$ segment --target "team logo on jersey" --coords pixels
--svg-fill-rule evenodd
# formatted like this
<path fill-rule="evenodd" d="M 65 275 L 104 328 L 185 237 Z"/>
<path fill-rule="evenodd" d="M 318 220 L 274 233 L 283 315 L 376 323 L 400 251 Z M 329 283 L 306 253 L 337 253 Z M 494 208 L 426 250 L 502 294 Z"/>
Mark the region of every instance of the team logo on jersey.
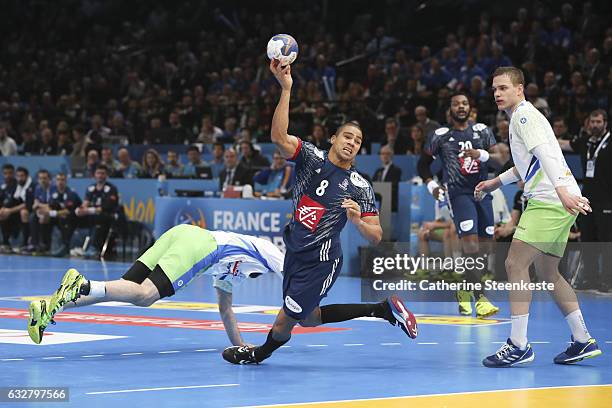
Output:
<path fill-rule="evenodd" d="M 348 179 L 345 178 L 342 182 L 338 185 L 342 190 L 347 191 L 348 185 Z"/>
<path fill-rule="evenodd" d="M 520 118 L 519 122 L 522 124 L 525 124 L 527 122 L 527 118 L 525 117 L 521 117 L 523 118 Z"/>
<path fill-rule="evenodd" d="M 460 170 L 461 174 L 465 175 L 478 174 L 480 171 L 480 161 L 477 159 L 473 159 L 468 156 L 463 156 L 459 158 Z"/>
<path fill-rule="evenodd" d="M 321 169 L 319 168 L 314 171 L 318 174 L 321 172 Z"/>
<path fill-rule="evenodd" d="M 299 222 L 306 228 L 312 232 L 315 231 L 319 222 L 323 216 L 326 210 L 324 206 L 312 199 L 305 194 L 299 201 L 295 215 L 295 219 Z"/>
<path fill-rule="evenodd" d="M 473 125 L 473 127 L 472 127 L 474 131 L 479 132 L 484 130 L 488 127 L 486 125 L 481 123 L 476 123 L 478 124 Z"/>
<path fill-rule="evenodd" d="M 367 188 L 368 186 L 368 182 L 360 175 L 356 172 L 352 172 L 350 176 L 350 180 L 355 186 L 363 188 Z"/>

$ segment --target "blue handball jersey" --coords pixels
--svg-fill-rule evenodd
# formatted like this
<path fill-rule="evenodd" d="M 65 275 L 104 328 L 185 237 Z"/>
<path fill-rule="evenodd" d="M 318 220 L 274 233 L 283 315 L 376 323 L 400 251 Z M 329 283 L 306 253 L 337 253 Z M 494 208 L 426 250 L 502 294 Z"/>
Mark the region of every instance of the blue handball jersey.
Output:
<path fill-rule="evenodd" d="M 329 160 L 327 151 L 320 150 L 312 144 L 298 139 L 298 147 L 291 160 L 295 162 L 295 182 L 292 189 L 293 217 L 284 232 L 284 239 L 287 250 L 293 252 L 312 252 L 322 261 L 332 260 L 341 255 L 340 232 L 347 222 L 346 209 L 341 207 L 343 199 L 351 199 L 360 205 L 362 217 L 378 215 L 373 188 L 354 168 L 344 169 L 336 166 Z"/>
<path fill-rule="evenodd" d="M 425 148 L 428 153 L 435 157 L 440 157 L 443 163 L 443 182 L 447 185 L 448 192 L 451 197 L 462 194 L 472 194 L 476 185 L 480 182 L 488 178 L 488 165 L 480 160 L 462 156 L 461 151 L 467 149 L 480 149 L 487 150 L 496 143 L 494 135 L 486 125 L 479 123 L 471 124 L 463 131 L 446 127 L 437 128 L 428 138 Z"/>

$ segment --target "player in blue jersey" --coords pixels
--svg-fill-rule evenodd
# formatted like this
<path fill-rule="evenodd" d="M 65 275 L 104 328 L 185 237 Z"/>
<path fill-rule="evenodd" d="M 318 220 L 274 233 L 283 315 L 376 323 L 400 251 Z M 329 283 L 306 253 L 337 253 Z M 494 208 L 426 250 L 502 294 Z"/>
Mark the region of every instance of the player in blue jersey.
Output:
<path fill-rule="evenodd" d="M 271 61 L 270 68 L 282 87 L 281 95 L 272 120 L 271 133 L 272 140 L 284 156 L 295 162 L 296 177 L 292 193 L 294 215 L 284 231 L 284 240 L 287 250 L 284 263 L 283 294 L 284 303 L 264 344 L 258 347 L 247 346 L 226 348 L 223 353 L 224 359 L 235 364 L 259 363 L 288 341 L 294 325 L 311 326 L 348 320 L 363 316 L 379 317 L 399 326 L 409 337 L 415 338 L 417 334 L 416 320 L 399 298 L 394 296 L 382 302 L 373 304 L 345 304 L 319 306 L 320 301 L 325 297 L 339 275 L 342 265 L 342 251 L 340 239 L 340 233 L 348 219 L 356 226 L 360 234 L 372 244 L 378 244 L 382 237 L 382 233 L 372 187 L 352 166 L 355 156 L 359 152 L 363 136 L 359 125 L 355 122 L 348 122 L 339 127 L 332 137 L 330 152 L 320 150 L 312 144 L 288 134 L 290 92 L 292 85 L 290 66 L 281 67 L 277 61 Z"/>
<path fill-rule="evenodd" d="M 461 239 L 464 254 L 470 257 L 486 254 L 485 245 L 479 245 L 479 240 L 490 243 L 494 232 L 494 221 L 492 205 L 492 196 L 488 195 L 480 202 L 476 201 L 473 194 L 474 188 L 479 182 L 487 179 L 488 175 L 487 162 L 489 158 L 488 149 L 495 144 L 495 137 L 486 125 L 479 123 L 472 123 L 468 120 L 471 108 L 468 97 L 462 93 L 456 93 L 451 98 L 450 115 L 452 128 L 446 127 L 439 128 L 429 135 L 425 149 L 418 163 L 418 171 L 434 198 L 442 201 L 447 198 L 458 235 Z M 475 305 L 477 317 L 487 317 L 495 314 L 500 310 L 490 303 L 482 291 L 458 291 L 459 312 L 464 315 L 472 315 L 472 296 L 476 301 Z M 429 168 L 435 157 L 440 157 L 443 164 L 443 186 L 438 186 Z M 466 272 L 466 279 L 471 282 L 479 282 L 485 270 L 472 270 Z"/>

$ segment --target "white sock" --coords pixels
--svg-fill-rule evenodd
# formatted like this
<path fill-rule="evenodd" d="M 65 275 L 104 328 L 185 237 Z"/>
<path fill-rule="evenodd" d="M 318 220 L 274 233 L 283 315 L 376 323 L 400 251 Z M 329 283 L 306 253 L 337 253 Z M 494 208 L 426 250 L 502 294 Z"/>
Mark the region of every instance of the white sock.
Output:
<path fill-rule="evenodd" d="M 89 280 L 90 286 L 90 291 L 89 296 L 91 296 L 97 298 L 101 298 L 105 296 L 106 294 L 106 289 L 105 282 L 101 281 L 95 281 Z"/>
<path fill-rule="evenodd" d="M 575 311 L 568 314 L 565 318 L 571 330 L 574 340 L 578 341 L 582 343 L 586 343 L 591 337 L 586 326 L 585 322 L 580 309 Z"/>
<path fill-rule="evenodd" d="M 527 347 L 528 342 L 527 337 L 527 331 L 529 314 L 511 316 L 511 333 L 510 338 L 513 344 L 523 350 Z"/>

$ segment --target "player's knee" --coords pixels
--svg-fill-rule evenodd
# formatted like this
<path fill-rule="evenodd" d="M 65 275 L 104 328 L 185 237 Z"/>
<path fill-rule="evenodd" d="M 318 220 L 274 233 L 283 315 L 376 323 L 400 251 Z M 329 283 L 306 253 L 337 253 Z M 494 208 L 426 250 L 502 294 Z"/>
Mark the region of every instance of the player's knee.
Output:
<path fill-rule="evenodd" d="M 522 263 L 514 257 L 512 256 L 508 256 L 505 261 L 505 266 L 506 270 L 509 275 L 511 274 L 516 275 L 522 273 L 523 267 Z"/>
<path fill-rule="evenodd" d="M 145 284 L 143 281 L 143 284 L 139 285 L 139 290 L 135 298 L 133 303 L 138 306 L 145 307 L 149 306 L 156 302 L 159 298 L 159 294 L 157 289 L 154 285 L 150 284 Z"/>
<path fill-rule="evenodd" d="M 422 229 L 421 228 L 418 232 L 418 237 L 419 241 L 424 241 L 426 240 L 426 236 L 427 234 L 426 230 Z"/>

